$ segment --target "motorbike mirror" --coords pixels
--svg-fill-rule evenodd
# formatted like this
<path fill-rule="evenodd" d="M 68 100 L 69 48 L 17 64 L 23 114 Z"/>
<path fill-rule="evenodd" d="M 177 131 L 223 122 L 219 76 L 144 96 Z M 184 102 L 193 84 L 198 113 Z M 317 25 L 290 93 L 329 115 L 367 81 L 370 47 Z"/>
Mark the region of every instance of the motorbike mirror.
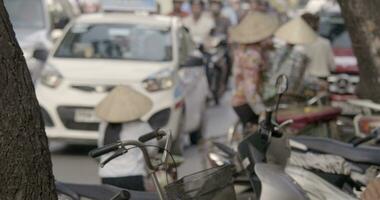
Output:
<path fill-rule="evenodd" d="M 282 95 L 287 91 L 288 87 L 288 79 L 286 75 L 282 74 L 277 78 L 276 83 L 276 92 L 278 96 L 274 111 L 275 113 L 275 120 L 277 120 L 277 116 L 280 102 Z"/>
<path fill-rule="evenodd" d="M 283 74 L 279 76 L 276 81 L 276 92 L 278 95 L 282 95 L 287 91 L 288 87 L 288 79 L 286 75 Z"/>

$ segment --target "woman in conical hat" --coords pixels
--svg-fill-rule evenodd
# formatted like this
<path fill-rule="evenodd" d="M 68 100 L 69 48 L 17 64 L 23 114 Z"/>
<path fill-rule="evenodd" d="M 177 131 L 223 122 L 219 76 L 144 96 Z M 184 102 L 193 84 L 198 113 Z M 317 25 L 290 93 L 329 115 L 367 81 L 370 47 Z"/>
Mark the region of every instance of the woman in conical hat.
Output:
<path fill-rule="evenodd" d="M 147 123 L 138 120 L 152 109 L 153 103 L 148 97 L 127 86 L 118 86 L 110 92 L 110 94 L 103 99 L 96 108 L 96 114 L 102 121 L 99 129 L 100 135 L 98 143 L 99 146 L 103 146 L 120 140 L 136 140 L 141 136 L 153 130 Z M 143 191 L 145 190 L 144 183 L 144 178 L 147 174 L 145 168 L 145 164 L 142 153 L 137 149 L 135 150 L 131 150 L 123 156 L 114 160 L 103 167 L 99 169 L 99 174 L 104 184 L 108 184 L 123 188 L 134 190 Z M 108 156 L 102 156 L 101 161 L 105 160 Z"/>
<path fill-rule="evenodd" d="M 285 43 L 285 45 L 281 48 L 279 48 L 274 59 L 274 63 L 272 67 L 270 75 L 274 77 L 278 76 L 280 74 L 286 74 L 289 78 L 289 88 L 288 93 L 305 96 L 308 90 L 307 87 L 311 85 L 313 81 L 308 81 L 305 75 L 306 69 L 308 65 L 309 59 L 306 54 L 304 50 L 304 46 L 311 44 L 317 40 L 318 36 L 312 28 L 300 17 L 296 17 L 283 25 L 276 31 L 275 36 L 276 38 Z"/>
<path fill-rule="evenodd" d="M 259 12 L 253 12 L 248 14 L 241 22 L 240 24 L 230 30 L 230 40 L 238 45 L 234 52 L 235 56 L 234 62 L 235 77 L 234 79 L 236 88 L 232 100 L 232 104 L 241 121 L 246 125 L 249 123 L 256 124 L 258 123 L 259 113 L 265 110 L 259 91 L 259 86 L 261 82 L 261 73 L 267 68 L 268 58 L 268 43 L 271 39 L 278 26 L 278 21 L 276 17 Z"/>

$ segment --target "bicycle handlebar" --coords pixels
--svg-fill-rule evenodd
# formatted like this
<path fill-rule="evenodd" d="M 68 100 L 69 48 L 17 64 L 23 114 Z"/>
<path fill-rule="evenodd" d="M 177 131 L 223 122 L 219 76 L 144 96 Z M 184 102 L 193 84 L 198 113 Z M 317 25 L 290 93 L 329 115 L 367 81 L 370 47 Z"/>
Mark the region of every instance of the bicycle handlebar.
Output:
<path fill-rule="evenodd" d="M 148 152 L 144 143 L 152 139 L 157 138 L 161 138 L 165 136 L 166 132 L 162 130 L 156 130 L 156 131 L 148 133 L 144 135 L 139 138 L 139 141 L 119 141 L 93 150 L 89 152 L 89 156 L 93 158 L 95 158 L 106 154 L 117 150 L 125 147 L 126 146 L 133 146 L 138 148 L 142 151 L 144 158 L 146 164 L 149 169 L 155 171 L 157 168 L 151 162 Z M 111 159 L 107 160 L 107 163 L 108 162 L 117 157 L 121 155 L 118 154 L 123 154 L 128 151 L 124 151 L 126 152 L 120 152 L 120 153 L 110 157 Z"/>
<path fill-rule="evenodd" d="M 116 150 L 120 148 L 121 148 L 121 146 L 122 142 L 120 141 L 115 143 L 114 143 L 95 149 L 90 151 L 89 154 L 90 157 L 95 158 L 111 152 Z"/>
<path fill-rule="evenodd" d="M 143 143 L 147 142 L 153 139 L 158 139 L 158 140 L 165 136 L 166 136 L 166 132 L 162 130 L 159 129 L 150 133 L 148 133 L 140 137 L 139 138 L 138 140 Z"/>

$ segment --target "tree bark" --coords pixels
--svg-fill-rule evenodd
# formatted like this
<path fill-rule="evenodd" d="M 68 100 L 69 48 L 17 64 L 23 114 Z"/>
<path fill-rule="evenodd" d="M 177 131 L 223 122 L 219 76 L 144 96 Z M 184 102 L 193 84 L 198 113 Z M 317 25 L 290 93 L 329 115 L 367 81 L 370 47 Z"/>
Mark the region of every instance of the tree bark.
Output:
<path fill-rule="evenodd" d="M 54 178 L 52 172 L 52 166 L 47 138 L 44 129 L 44 125 L 38 103 L 35 95 L 34 88 L 23 54 L 17 42 L 7 13 L 5 9 L 3 0 L 0 0 L 0 200 L 53 200 L 57 199 L 55 192 Z"/>
<path fill-rule="evenodd" d="M 352 40 L 354 52 L 357 58 L 360 72 L 360 81 L 357 92 L 360 97 L 370 99 L 377 102 L 380 102 L 380 32 L 380 13 L 377 8 L 380 8 L 380 0 L 338 0 L 341 7 L 344 19 Z"/>

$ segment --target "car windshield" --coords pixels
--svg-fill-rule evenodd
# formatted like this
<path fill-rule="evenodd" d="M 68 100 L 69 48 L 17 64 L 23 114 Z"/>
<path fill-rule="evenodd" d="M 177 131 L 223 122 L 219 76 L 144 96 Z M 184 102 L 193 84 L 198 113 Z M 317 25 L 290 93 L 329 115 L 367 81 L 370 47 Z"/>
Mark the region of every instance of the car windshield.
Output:
<path fill-rule="evenodd" d="M 41 29 L 45 27 L 45 22 L 43 5 L 41 0 L 5 0 L 4 2 L 10 17 L 12 23 L 15 28 L 28 28 Z"/>
<path fill-rule="evenodd" d="M 54 57 L 93 59 L 119 59 L 145 61 L 170 61 L 172 58 L 172 38 L 170 28 L 165 28 L 153 26 L 136 25 L 128 24 L 76 24 L 69 30 L 56 52 Z"/>
<path fill-rule="evenodd" d="M 351 48 L 352 46 L 351 40 L 349 35 L 344 24 L 343 18 L 339 15 L 331 15 L 327 16 L 323 16 L 321 17 L 320 30 L 320 34 L 325 37 L 327 38 L 331 41 L 333 48 Z"/>

